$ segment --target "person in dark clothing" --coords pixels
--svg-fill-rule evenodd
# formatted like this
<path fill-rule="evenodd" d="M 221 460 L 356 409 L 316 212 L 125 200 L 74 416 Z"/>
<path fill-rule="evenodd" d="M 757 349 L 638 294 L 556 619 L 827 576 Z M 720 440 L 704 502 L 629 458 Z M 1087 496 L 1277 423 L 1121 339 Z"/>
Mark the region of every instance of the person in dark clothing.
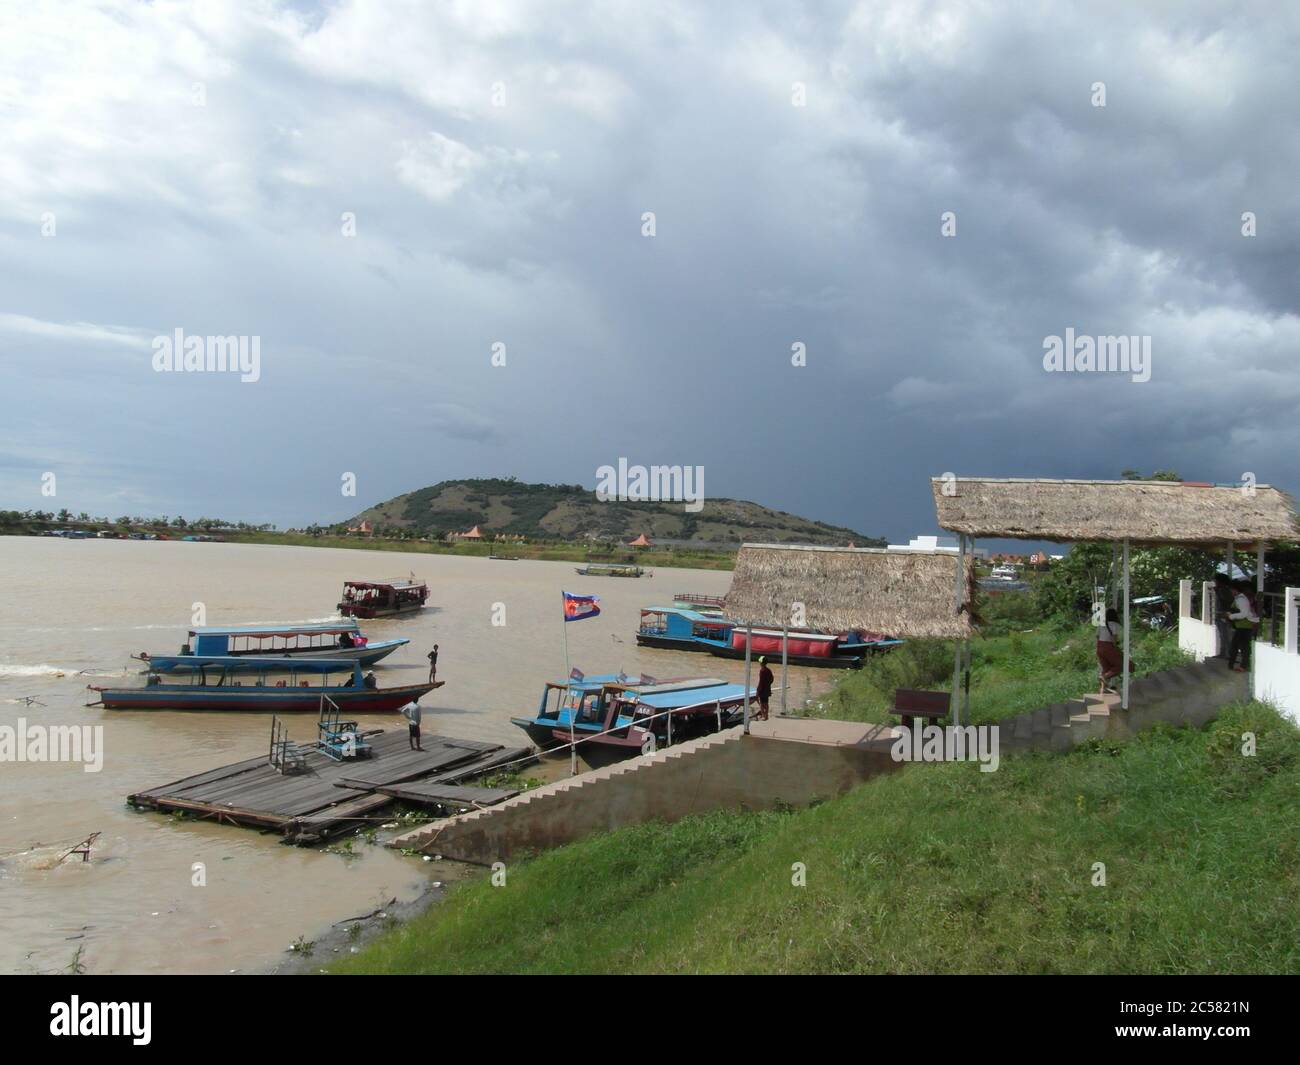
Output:
<path fill-rule="evenodd" d="M 377 688 L 377 680 L 372 670 L 365 675 L 363 683 L 366 688 L 371 689 Z"/>
<path fill-rule="evenodd" d="M 435 644 L 432 651 L 427 656 L 430 664 L 430 668 L 428 682 L 433 684 L 435 681 L 439 650 L 439 645 Z"/>
<path fill-rule="evenodd" d="M 767 660 L 765 656 L 759 658 L 760 667 L 757 688 L 757 697 L 760 709 L 754 717 L 758 720 L 767 720 L 769 715 L 769 703 L 774 680 L 774 676 L 767 664 Z"/>
<path fill-rule="evenodd" d="M 1235 595 L 1232 609 L 1227 616 L 1232 628 L 1232 638 L 1228 658 L 1229 666 L 1239 672 L 1246 672 L 1250 670 L 1251 650 L 1255 633 L 1259 626 L 1259 617 L 1255 591 L 1249 581 L 1238 581 L 1233 584 Z"/>
<path fill-rule="evenodd" d="M 1215 657 L 1228 659 L 1230 655 L 1230 647 L 1233 636 L 1233 628 L 1228 616 L 1234 607 L 1235 594 L 1232 581 L 1226 573 L 1216 573 L 1214 580 L 1215 610 L 1214 618 L 1218 641 L 1218 648 Z"/>
<path fill-rule="evenodd" d="M 340 648 L 352 648 L 355 644 L 355 643 L 351 635 L 347 632 L 340 633 L 339 642 Z"/>

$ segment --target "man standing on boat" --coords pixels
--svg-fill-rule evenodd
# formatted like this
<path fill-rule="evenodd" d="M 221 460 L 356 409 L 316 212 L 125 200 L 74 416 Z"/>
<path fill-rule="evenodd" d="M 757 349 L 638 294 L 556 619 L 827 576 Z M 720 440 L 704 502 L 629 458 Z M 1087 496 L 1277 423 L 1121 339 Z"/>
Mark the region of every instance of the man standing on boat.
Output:
<path fill-rule="evenodd" d="M 422 711 L 417 701 L 412 701 L 404 705 L 399 712 L 408 719 L 409 731 L 409 746 L 411 750 L 423 751 L 421 743 L 421 727 Z"/>
<path fill-rule="evenodd" d="M 435 680 L 439 649 L 439 645 L 435 644 L 432 651 L 427 655 L 430 665 L 430 669 L 428 682 L 432 684 Z"/>
<path fill-rule="evenodd" d="M 768 666 L 766 657 L 762 655 L 759 659 L 760 667 L 758 677 L 757 694 L 760 710 L 754 716 L 756 720 L 767 720 L 769 713 L 769 703 L 774 680 L 774 674 Z"/>

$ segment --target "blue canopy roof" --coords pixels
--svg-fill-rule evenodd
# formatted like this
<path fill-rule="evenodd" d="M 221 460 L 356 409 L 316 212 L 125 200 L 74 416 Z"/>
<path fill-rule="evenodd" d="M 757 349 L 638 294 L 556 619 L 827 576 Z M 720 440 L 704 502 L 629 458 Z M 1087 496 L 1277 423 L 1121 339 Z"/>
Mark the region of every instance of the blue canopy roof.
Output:
<path fill-rule="evenodd" d="M 197 670 L 205 667 L 244 671 L 256 670 L 265 671 L 324 673 L 335 672 L 351 672 L 360 667 L 359 661 L 354 659 L 336 659 L 281 657 L 253 657 L 241 656 L 155 656 L 149 660 L 150 671 L 177 670 L 182 669 Z"/>
<path fill-rule="evenodd" d="M 218 635 L 271 635 L 322 634 L 349 631 L 356 632 L 359 628 L 359 623 L 354 619 L 349 618 L 327 623 L 299 624 L 292 623 L 280 625 L 232 627 L 197 627 L 189 630 L 191 636 Z"/>
<path fill-rule="evenodd" d="M 744 699 L 746 690 L 744 684 L 731 684 L 724 683 L 703 687 L 699 687 L 669 692 L 661 692 L 640 696 L 637 701 L 641 705 L 657 710 L 663 710 L 710 704 L 721 701 L 726 702 Z M 751 697 L 756 694 L 757 688 L 749 688 Z"/>

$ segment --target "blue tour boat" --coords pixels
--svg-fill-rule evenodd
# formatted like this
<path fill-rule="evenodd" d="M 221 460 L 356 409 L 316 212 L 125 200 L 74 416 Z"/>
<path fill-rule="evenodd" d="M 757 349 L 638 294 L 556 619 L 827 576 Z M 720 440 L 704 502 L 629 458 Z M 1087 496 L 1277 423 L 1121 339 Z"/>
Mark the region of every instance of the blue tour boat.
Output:
<path fill-rule="evenodd" d="M 607 674 L 545 684 L 536 713 L 532 717 L 511 719 L 539 749 L 549 749 L 569 742 L 571 730 L 585 759 L 632 756 L 715 731 L 736 721 L 746 702 L 746 686 L 708 677 L 660 679 Z M 756 697 L 757 688 L 748 688 L 751 703 Z"/>
<path fill-rule="evenodd" d="M 741 659 L 745 658 L 746 630 L 744 625 L 714 612 L 702 612 L 689 606 L 675 605 L 670 607 L 649 607 L 642 610 L 637 639 L 638 645 L 661 648 L 707 652 L 719 657 Z M 886 651 L 901 644 L 901 640 L 855 631 L 833 634 L 792 627 L 786 635 L 778 628 L 755 626 L 752 631 L 751 657 L 766 656 L 771 660 L 780 660 L 784 639 L 789 664 L 833 668 L 859 668 L 867 655 Z"/>
<path fill-rule="evenodd" d="M 327 699 L 341 712 L 374 713 L 393 711 L 443 685 L 441 681 L 383 688 L 369 684 L 356 659 L 312 659 L 287 661 L 283 658 L 244 658 L 192 655 L 188 656 L 162 656 L 152 659 L 144 687 L 129 688 L 90 686 L 106 709 L 251 711 L 269 713 L 305 711 L 320 712 Z"/>
<path fill-rule="evenodd" d="M 224 627 L 197 627 L 189 630 L 187 643 L 175 658 L 181 662 L 190 657 L 223 657 L 253 659 L 284 657 L 295 661 L 317 659 L 342 659 L 355 660 L 364 666 L 376 663 L 410 641 L 406 638 L 372 641 L 362 633 L 356 620 L 349 618 L 336 622 L 299 625 Z M 160 658 L 141 651 L 137 658 L 148 663 Z"/>

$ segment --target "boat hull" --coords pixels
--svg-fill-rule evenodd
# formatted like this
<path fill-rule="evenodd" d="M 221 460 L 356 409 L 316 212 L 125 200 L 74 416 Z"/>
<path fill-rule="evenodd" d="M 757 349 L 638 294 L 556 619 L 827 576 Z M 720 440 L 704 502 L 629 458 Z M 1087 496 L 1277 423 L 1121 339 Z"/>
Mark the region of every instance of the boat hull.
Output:
<path fill-rule="evenodd" d="M 267 713 L 320 712 L 322 694 L 327 695 L 342 713 L 378 713 L 391 712 L 441 686 L 444 682 L 383 689 L 353 688 L 260 688 L 242 691 L 232 686 L 196 686 L 192 688 L 160 686 L 129 689 L 101 689 L 100 698 L 105 709 L 126 710 L 183 710 L 246 711 Z"/>
<path fill-rule="evenodd" d="M 556 739 L 554 735 L 555 730 L 553 725 L 543 724 L 528 718 L 512 717 L 511 723 L 523 730 L 534 745 L 540 750 L 548 750 L 568 742 L 566 732 L 564 740 Z"/>
<path fill-rule="evenodd" d="M 363 665 L 371 665 L 381 660 L 409 642 L 406 637 L 394 640 L 374 642 L 363 647 L 285 651 L 274 653 L 255 651 L 247 652 L 247 656 L 263 660 L 268 657 L 283 658 L 286 663 L 286 670 L 291 669 L 294 662 L 306 659 L 322 659 L 359 661 Z M 236 652 L 229 657 L 237 658 L 246 656 L 243 652 Z M 185 658 L 194 656 L 179 656 Z"/>
<path fill-rule="evenodd" d="M 419 612 L 424 609 L 424 603 L 392 607 L 359 605 L 345 602 L 340 602 L 337 607 L 340 615 L 363 619 L 371 619 Z"/>
<path fill-rule="evenodd" d="M 789 654 L 786 659 L 789 665 L 823 668 L 856 669 L 862 665 L 863 657 L 858 655 L 807 655 Z M 718 657 L 736 660 L 742 660 L 746 657 L 744 648 L 708 644 L 701 648 Z M 780 664 L 780 650 L 774 653 L 751 650 L 751 660 L 756 662 L 761 653 L 767 656 L 769 665 Z"/>
<path fill-rule="evenodd" d="M 638 633 L 636 639 L 637 645 L 655 648 L 688 651 L 704 651 L 708 649 L 700 645 L 697 639 L 690 637 L 676 637 Z"/>

